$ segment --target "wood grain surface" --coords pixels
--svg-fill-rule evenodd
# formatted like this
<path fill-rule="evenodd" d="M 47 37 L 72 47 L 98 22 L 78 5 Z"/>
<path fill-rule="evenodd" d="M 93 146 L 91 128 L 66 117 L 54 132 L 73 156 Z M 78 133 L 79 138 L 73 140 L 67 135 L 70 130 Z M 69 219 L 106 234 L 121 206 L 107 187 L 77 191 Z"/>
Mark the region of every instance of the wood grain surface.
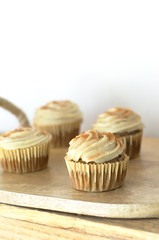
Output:
<path fill-rule="evenodd" d="M 68 239 L 73 240 L 80 240 L 82 239 L 87 240 L 89 239 L 94 240 L 101 240 L 105 239 L 112 240 L 155 240 L 159 239 L 159 219 L 130 219 L 113 219 L 94 217 L 75 215 L 77 214 L 69 214 L 43 210 L 33 209 L 8 205 L 0 204 L 0 239 L 11 240 L 33 240 L 37 239 L 42 240 L 50 240 L 55 239 L 64 240 Z"/>
<path fill-rule="evenodd" d="M 74 189 L 73 190 L 63 158 L 67 149 L 52 149 L 48 168 L 39 172 L 26 174 L 12 174 L 1 171 L 0 174 L 0 202 L 10 204 L 35 208 L 45 209 L 71 213 L 104 217 L 117 218 L 148 218 L 159 217 L 159 176 L 158 172 L 159 168 L 159 139 L 144 138 L 140 157 L 129 162 L 128 171 L 124 185 L 119 189 L 107 192 L 99 193 L 93 193 L 81 192 Z"/>

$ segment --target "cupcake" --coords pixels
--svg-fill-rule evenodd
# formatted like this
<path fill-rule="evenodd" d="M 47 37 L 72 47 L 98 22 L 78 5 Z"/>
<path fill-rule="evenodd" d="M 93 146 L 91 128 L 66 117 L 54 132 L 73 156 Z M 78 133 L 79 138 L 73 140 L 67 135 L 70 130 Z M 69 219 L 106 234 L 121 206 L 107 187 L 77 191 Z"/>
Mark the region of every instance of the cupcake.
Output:
<path fill-rule="evenodd" d="M 124 144 L 126 153 L 130 158 L 134 158 L 138 156 L 140 151 L 142 136 L 144 126 L 139 115 L 132 111 L 132 110 L 124 108 L 119 108 L 115 107 L 110 109 L 106 112 L 102 114 L 99 115 L 97 120 L 95 124 L 93 124 L 94 128 L 94 130 L 96 130 L 100 132 L 111 132 L 121 139 Z"/>
<path fill-rule="evenodd" d="M 31 129 L 32 128 L 21 128 L 13 131 L 10 131 L 0 136 L 0 159 L 1 165 L 4 171 L 18 173 L 25 173 L 37 171 L 47 167 L 48 159 L 49 144 L 51 140 L 51 136 L 49 133 Z"/>
<path fill-rule="evenodd" d="M 79 131 L 82 120 L 82 114 L 80 110 L 79 109 L 78 105 L 70 101 L 53 101 L 38 109 L 37 110 L 34 119 L 33 124 L 35 128 L 36 129 L 49 132 L 52 136 L 52 146 L 55 147 L 68 147 L 69 143 L 69 141 L 77 135 L 79 134 Z"/>
<path fill-rule="evenodd" d="M 68 171 L 74 188 L 78 190 L 93 192 L 100 192 L 114 189 L 118 188 L 122 185 L 125 178 L 127 169 L 127 165 L 129 157 L 124 153 L 124 146 L 122 142 L 118 139 L 111 133 L 100 133 L 94 130 L 88 130 L 82 133 L 70 141 L 70 145 L 67 153 L 65 159 Z"/>

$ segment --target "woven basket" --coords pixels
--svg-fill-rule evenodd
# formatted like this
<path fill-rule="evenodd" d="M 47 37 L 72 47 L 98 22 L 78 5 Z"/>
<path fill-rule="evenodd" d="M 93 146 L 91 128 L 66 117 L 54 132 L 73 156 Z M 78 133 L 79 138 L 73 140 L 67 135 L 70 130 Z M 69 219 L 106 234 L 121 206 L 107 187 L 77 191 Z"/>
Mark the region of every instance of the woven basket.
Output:
<path fill-rule="evenodd" d="M 18 119 L 21 127 L 25 127 L 30 126 L 29 120 L 28 119 L 25 113 L 19 108 L 7 100 L 1 97 L 0 98 L 0 107 L 1 107 L 15 115 Z"/>

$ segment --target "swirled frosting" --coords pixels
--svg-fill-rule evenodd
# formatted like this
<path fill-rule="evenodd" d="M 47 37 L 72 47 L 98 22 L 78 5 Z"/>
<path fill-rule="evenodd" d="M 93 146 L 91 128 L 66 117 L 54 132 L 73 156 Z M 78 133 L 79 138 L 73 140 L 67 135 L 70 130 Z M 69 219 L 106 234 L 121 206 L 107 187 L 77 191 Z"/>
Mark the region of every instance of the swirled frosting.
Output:
<path fill-rule="evenodd" d="M 17 149 L 26 148 L 31 146 L 40 145 L 45 143 L 51 140 L 51 136 L 49 133 L 45 132 L 41 132 L 37 130 L 34 130 L 30 128 L 20 128 L 13 131 L 10 131 L 0 136 L 0 148 L 7 149 Z"/>
<path fill-rule="evenodd" d="M 70 101 L 53 101 L 38 109 L 37 110 L 35 114 L 34 120 L 34 124 L 48 126 L 46 125 L 59 124 L 71 122 L 78 121 L 82 122 L 82 114 L 80 110 L 79 109 L 78 105 Z"/>
<path fill-rule="evenodd" d="M 140 116 L 131 110 L 130 109 L 114 107 L 114 108 L 109 109 L 108 111 L 102 114 L 98 115 L 98 118 L 95 124 L 93 124 L 93 128 L 98 131 L 100 132 L 104 132 L 121 133 L 130 132 L 143 129 L 144 126 L 141 120 Z"/>
<path fill-rule="evenodd" d="M 123 146 L 122 142 L 118 139 L 111 133 L 100 133 L 94 130 L 88 130 L 81 133 L 81 134 L 70 141 L 70 146 L 66 155 L 66 160 L 70 160 L 77 161 L 81 160 L 87 163 L 92 162 L 99 163 L 103 163 L 111 160 L 123 153 L 124 146 Z"/>

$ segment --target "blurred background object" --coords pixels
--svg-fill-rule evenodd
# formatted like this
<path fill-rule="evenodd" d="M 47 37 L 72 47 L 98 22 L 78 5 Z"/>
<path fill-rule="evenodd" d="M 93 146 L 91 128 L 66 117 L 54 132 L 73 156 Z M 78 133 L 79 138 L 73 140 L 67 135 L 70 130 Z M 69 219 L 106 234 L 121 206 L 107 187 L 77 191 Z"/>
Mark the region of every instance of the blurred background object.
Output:
<path fill-rule="evenodd" d="M 19 108 L 9 101 L 1 97 L 0 98 L 0 107 L 8 111 L 14 115 L 16 115 L 14 116 L 18 119 L 20 126 L 21 127 L 26 127 L 30 125 L 29 122 L 29 121 L 25 113 Z M 4 130 L 3 123 L 1 122 L 0 129 L 1 134 Z M 8 122 L 12 122 L 11 120 L 12 118 L 10 117 L 8 118 L 5 119 L 6 124 Z M 3 115 L 3 114 L 2 112 L 0 118 L 1 119 Z"/>
<path fill-rule="evenodd" d="M 53 1 L 38 1 L 34 0 L 22 1 L 7 1 L 0 1 L 0 31 L 1 35 L 0 42 L 0 95 L 5 98 L 13 102 L 26 112 L 31 122 L 36 108 L 52 100 L 70 100 L 76 102 L 80 107 L 84 115 L 84 121 L 82 126 L 82 130 L 91 128 L 93 123 L 99 114 L 114 106 L 128 107 L 140 114 L 145 125 L 144 135 L 147 136 L 159 137 L 159 126 L 158 128 L 159 117 L 159 33 L 158 29 L 159 17 L 158 11 L 159 7 L 159 1 L 153 1 L 136 0 L 132 1 L 101 1 L 87 0 L 75 1 L 65 0 Z M 0 122 L 5 131 L 16 127 L 16 119 L 10 120 L 9 115 L 0 109 Z"/>

